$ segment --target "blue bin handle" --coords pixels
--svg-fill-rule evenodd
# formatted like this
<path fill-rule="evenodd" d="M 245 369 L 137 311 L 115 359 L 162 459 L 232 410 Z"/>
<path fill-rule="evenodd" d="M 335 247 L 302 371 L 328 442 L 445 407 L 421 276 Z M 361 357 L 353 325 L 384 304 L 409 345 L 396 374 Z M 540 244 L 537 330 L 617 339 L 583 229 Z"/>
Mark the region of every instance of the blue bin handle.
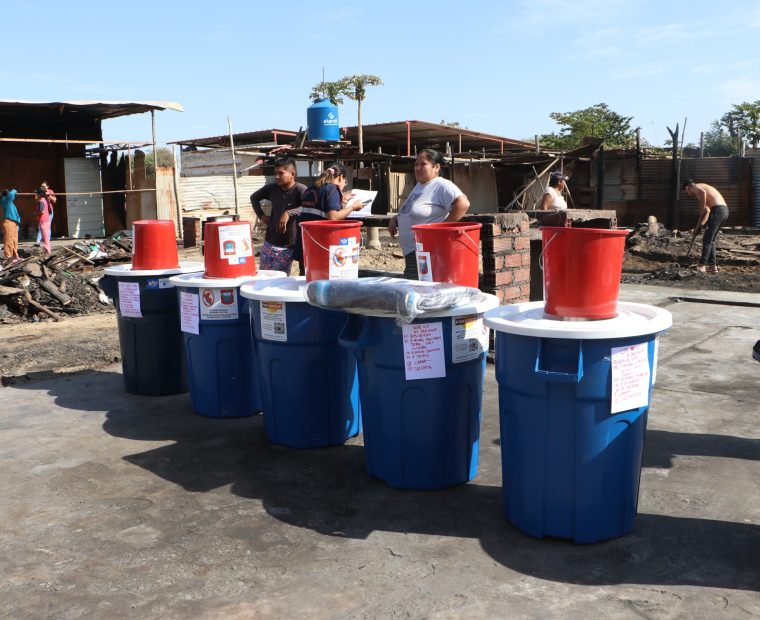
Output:
<path fill-rule="evenodd" d="M 579 383 L 583 376 L 583 341 L 578 339 L 578 350 L 577 369 L 575 373 L 561 372 L 541 369 L 543 358 L 543 338 L 539 338 L 538 341 L 534 372 L 538 378 L 546 382 L 561 383 Z"/>
<path fill-rule="evenodd" d="M 360 315 L 348 314 L 347 319 L 338 337 L 338 341 L 340 345 L 348 348 L 359 349 L 377 346 L 379 342 L 377 338 L 373 338 L 370 334 L 370 321 L 365 317 Z M 357 334 L 355 337 L 350 334 Z"/>

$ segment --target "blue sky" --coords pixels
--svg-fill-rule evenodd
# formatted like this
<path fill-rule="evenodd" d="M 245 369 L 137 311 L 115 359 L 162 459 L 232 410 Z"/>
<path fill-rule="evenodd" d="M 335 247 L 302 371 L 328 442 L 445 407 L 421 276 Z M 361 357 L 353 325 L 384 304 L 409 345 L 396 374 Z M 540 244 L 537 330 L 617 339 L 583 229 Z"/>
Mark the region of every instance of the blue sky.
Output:
<path fill-rule="evenodd" d="M 669 137 L 666 129 L 687 118 L 686 142 L 698 142 L 699 134 L 737 102 L 760 100 L 760 3 L 755 0 L 716 1 L 553 0 L 357 2 L 203 2 L 189 1 L 76 2 L 3 0 L 4 45 L 1 57 L 4 99 L 39 100 L 168 100 L 182 103 L 185 113 L 167 111 L 157 114 L 158 142 L 226 133 L 228 113 L 237 132 L 271 128 L 296 129 L 304 125 L 311 87 L 321 80 L 323 67 L 328 80 L 351 74 L 378 74 L 385 85 L 369 89 L 363 110 L 365 124 L 405 120 L 454 121 L 474 130 L 521 139 L 558 129 L 548 114 L 576 110 L 603 102 L 641 128 L 644 139 L 660 145 Z M 150 139 L 149 114 L 104 122 L 104 137 L 109 140 Z M 340 108 L 341 126 L 356 125 L 356 103 L 348 102 Z"/>

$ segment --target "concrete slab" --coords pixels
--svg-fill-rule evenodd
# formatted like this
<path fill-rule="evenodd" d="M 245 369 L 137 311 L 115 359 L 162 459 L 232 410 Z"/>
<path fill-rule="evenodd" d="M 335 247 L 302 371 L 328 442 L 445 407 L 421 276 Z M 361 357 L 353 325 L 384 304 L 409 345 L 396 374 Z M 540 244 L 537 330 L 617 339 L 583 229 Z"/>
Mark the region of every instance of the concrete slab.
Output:
<path fill-rule="evenodd" d="M 760 365 L 751 358 L 752 345 L 760 336 L 760 308 L 671 301 L 676 289 L 624 287 L 622 298 L 667 306 L 674 313 L 675 327 L 660 339 L 660 362 L 647 433 L 638 515 L 632 534 L 612 541 L 585 546 L 559 540 L 529 538 L 502 519 L 498 398 L 493 366 L 488 366 L 478 478 L 468 484 L 437 492 L 398 491 L 365 476 L 361 437 L 340 448 L 300 451 L 279 448 L 266 443 L 261 416 L 237 420 L 208 420 L 191 413 L 187 395 L 151 399 L 125 394 L 119 368 L 0 388 L 0 559 L 2 615 L 6 617 L 250 618 L 255 617 L 362 618 L 400 617 L 463 618 L 740 618 L 760 616 Z"/>

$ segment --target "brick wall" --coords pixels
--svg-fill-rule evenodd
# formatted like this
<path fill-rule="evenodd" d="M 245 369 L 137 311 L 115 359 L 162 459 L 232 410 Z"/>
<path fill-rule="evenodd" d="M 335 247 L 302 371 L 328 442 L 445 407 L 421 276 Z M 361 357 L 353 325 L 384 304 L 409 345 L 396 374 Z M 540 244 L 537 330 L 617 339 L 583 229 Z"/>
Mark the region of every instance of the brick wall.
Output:
<path fill-rule="evenodd" d="M 476 221 L 482 223 L 481 236 L 482 270 L 480 277 L 480 290 L 496 295 L 502 304 L 528 301 L 530 290 L 530 272 L 531 258 L 530 254 L 529 219 L 526 213 L 514 213 L 479 215 L 465 218 L 466 221 Z"/>

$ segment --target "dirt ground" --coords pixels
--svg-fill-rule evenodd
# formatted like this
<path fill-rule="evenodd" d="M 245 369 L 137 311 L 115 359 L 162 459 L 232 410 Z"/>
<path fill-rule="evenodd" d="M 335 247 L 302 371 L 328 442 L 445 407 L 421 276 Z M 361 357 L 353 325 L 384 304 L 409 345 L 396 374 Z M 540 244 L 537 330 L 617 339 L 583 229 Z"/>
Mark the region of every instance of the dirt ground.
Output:
<path fill-rule="evenodd" d="M 58 323 L 45 319 L 35 323 L 0 324 L 0 382 L 7 384 L 47 377 L 52 374 L 76 372 L 87 369 L 100 369 L 120 361 L 120 354 L 115 310 L 111 306 L 99 308 L 99 313 L 72 317 Z M 760 292 L 760 267 L 750 264 L 724 264 L 728 254 L 724 253 L 720 274 L 706 275 L 687 265 L 697 263 L 698 241 L 689 261 L 684 261 L 689 238 L 675 238 L 666 241 L 662 239 L 646 239 L 627 250 L 624 264 L 623 281 L 628 283 L 655 284 L 693 289 Z M 405 265 L 397 241 L 382 230 L 380 238 L 382 249 L 374 250 L 366 248 L 362 250 L 360 264 L 363 269 L 401 273 Z M 742 247 L 753 248 L 760 243 L 760 235 L 756 238 L 743 235 L 736 241 L 721 233 L 719 248 L 738 244 Z M 199 248 L 180 249 L 180 260 L 202 260 Z"/>

